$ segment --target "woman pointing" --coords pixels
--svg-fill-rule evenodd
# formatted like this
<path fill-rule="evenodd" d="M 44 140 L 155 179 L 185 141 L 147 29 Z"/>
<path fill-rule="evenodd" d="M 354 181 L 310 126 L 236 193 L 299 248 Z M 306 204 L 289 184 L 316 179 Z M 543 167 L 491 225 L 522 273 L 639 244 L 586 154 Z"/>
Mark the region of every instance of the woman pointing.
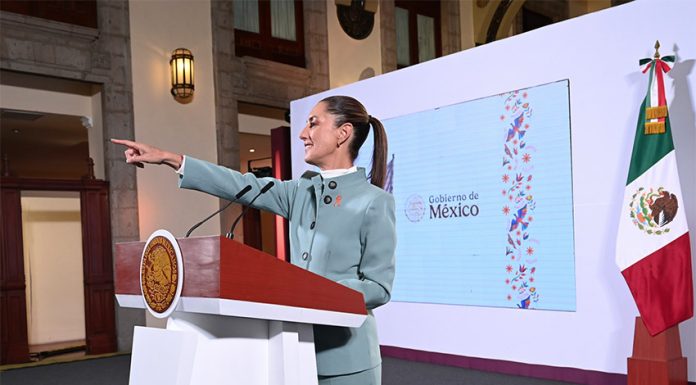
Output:
<path fill-rule="evenodd" d="M 319 168 L 320 172 L 305 172 L 299 179 L 286 181 L 256 177 L 203 161 L 132 141 L 112 139 L 112 142 L 126 146 L 126 162 L 136 164 L 165 164 L 178 171 L 180 187 L 202 191 L 229 200 L 248 184 L 255 190 L 245 196 L 253 196 L 271 180 L 275 186 L 257 199 L 252 206 L 288 218 L 291 263 L 337 282 L 362 293 L 368 310 L 368 317 L 361 327 L 353 328 L 315 325 L 314 334 L 319 383 L 326 385 L 353 384 L 360 385 L 381 384 L 381 359 L 373 309 L 389 301 L 394 275 L 396 237 L 393 197 L 382 189 L 386 175 L 387 139 L 382 122 L 367 114 L 363 104 L 348 96 L 331 96 L 322 100 L 313 108 L 299 137 L 304 145 L 304 161 Z M 364 169 L 355 167 L 354 162 L 371 129 L 373 130 L 374 148 L 369 183 Z M 242 197 L 240 203 L 249 203 Z"/>

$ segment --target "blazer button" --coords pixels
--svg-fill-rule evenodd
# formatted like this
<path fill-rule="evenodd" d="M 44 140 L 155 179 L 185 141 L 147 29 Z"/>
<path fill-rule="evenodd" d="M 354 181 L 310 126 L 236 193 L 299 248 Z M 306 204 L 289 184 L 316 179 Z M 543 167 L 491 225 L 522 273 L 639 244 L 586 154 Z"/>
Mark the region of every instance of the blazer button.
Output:
<path fill-rule="evenodd" d="M 312 222 L 310 226 L 310 229 L 314 229 L 316 224 L 316 222 Z"/>
<path fill-rule="evenodd" d="M 328 196 L 328 195 L 324 197 L 324 202 L 325 204 L 329 204 L 333 201 L 332 200 L 331 196 Z"/>
<path fill-rule="evenodd" d="M 328 187 L 331 189 L 335 189 L 337 187 L 337 183 L 335 181 L 331 181 L 328 183 Z"/>
<path fill-rule="evenodd" d="M 306 252 L 305 251 L 302 255 L 302 259 L 305 260 L 307 260 L 308 256 L 308 253 Z"/>

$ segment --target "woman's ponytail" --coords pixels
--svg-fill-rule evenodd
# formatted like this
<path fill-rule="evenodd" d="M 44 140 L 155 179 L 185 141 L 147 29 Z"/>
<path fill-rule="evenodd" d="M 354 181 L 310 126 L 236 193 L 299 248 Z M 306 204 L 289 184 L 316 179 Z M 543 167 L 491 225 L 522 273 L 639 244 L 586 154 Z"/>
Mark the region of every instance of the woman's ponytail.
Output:
<path fill-rule="evenodd" d="M 383 124 L 376 118 L 372 116 L 369 116 L 369 123 L 373 129 L 373 137 L 374 143 L 372 161 L 372 166 L 370 174 L 371 178 L 371 183 L 377 187 L 384 188 L 387 170 L 387 162 L 388 146 L 386 134 Z"/>

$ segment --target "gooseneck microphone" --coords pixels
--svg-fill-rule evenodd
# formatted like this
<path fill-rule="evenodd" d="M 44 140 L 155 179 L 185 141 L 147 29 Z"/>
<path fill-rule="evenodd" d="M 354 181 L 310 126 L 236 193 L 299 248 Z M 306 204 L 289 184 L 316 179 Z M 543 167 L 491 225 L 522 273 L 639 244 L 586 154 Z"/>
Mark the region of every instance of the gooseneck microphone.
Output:
<path fill-rule="evenodd" d="M 252 189 L 251 185 L 247 185 L 247 186 L 237 193 L 232 200 L 231 200 L 224 206 L 193 226 L 189 229 L 184 238 L 188 238 L 193 231 L 215 215 L 223 211 L 229 207 L 229 206 L 240 198 Z"/>
<path fill-rule="evenodd" d="M 265 193 L 269 190 L 274 186 L 274 181 L 269 181 L 260 191 L 249 203 L 248 205 L 244 207 L 243 211 L 241 213 L 236 219 L 232 225 L 230 231 L 225 235 L 229 240 L 235 238 L 233 232 L 236 226 L 239 221 L 245 214 L 249 208 L 258 197 Z"/>

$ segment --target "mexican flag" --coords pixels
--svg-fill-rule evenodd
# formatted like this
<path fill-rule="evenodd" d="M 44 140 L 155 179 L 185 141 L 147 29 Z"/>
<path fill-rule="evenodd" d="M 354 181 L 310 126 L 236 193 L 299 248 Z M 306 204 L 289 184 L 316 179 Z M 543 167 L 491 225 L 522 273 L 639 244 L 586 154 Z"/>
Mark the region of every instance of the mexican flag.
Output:
<path fill-rule="evenodd" d="M 690 242 L 684 207 L 685 199 L 681 192 L 664 88 L 664 74 L 669 71 L 674 60 L 673 56 L 642 60 L 643 72 L 648 73 L 650 86 L 640 110 L 620 219 L 616 250 L 616 261 L 630 289 L 646 328 L 653 336 L 693 316 L 693 291 Z"/>

